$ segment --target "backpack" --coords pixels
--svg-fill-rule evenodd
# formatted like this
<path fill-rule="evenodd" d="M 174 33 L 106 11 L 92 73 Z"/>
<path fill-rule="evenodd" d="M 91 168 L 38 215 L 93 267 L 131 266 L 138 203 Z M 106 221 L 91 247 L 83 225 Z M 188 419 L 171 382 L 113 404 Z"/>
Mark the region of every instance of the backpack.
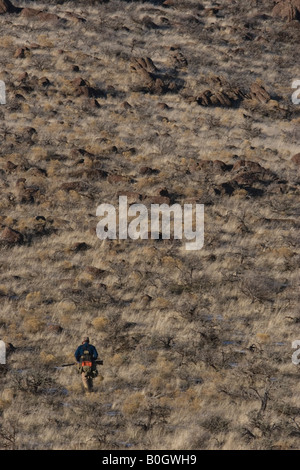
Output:
<path fill-rule="evenodd" d="M 91 377 L 96 377 L 98 374 L 95 363 L 94 362 L 91 354 L 89 350 L 88 349 L 84 349 L 82 356 L 81 354 L 80 363 L 80 372 L 84 372 L 86 377 L 88 376 Z"/>

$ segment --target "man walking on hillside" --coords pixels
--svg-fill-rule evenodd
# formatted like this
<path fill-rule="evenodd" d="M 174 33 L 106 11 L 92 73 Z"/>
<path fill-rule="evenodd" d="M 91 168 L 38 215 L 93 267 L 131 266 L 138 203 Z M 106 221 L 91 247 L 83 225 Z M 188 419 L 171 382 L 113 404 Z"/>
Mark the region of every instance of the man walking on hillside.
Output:
<path fill-rule="evenodd" d="M 93 380 L 98 374 L 96 367 L 96 363 L 95 362 L 98 357 L 98 353 L 95 347 L 91 343 L 90 345 L 89 337 L 84 337 L 80 346 L 76 349 L 75 354 L 75 358 L 79 365 L 79 373 L 81 373 L 82 381 L 85 390 L 89 392 L 92 391 L 93 385 Z"/>

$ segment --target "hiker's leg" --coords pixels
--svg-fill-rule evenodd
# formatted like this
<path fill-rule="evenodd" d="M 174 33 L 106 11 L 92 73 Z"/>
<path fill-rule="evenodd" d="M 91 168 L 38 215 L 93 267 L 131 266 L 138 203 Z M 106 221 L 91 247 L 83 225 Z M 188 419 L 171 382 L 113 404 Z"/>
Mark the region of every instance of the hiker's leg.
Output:
<path fill-rule="evenodd" d="M 89 390 L 88 378 L 87 378 L 85 373 L 83 371 L 81 375 L 82 376 L 82 380 L 83 386 L 85 390 Z"/>
<path fill-rule="evenodd" d="M 89 375 L 87 376 L 83 371 L 82 376 L 82 380 L 84 388 L 87 391 L 92 391 L 93 387 L 93 383 L 92 379 Z"/>
<path fill-rule="evenodd" d="M 92 391 L 93 387 L 93 379 L 90 377 L 88 377 L 87 380 L 88 386 L 88 390 L 91 391 Z"/>

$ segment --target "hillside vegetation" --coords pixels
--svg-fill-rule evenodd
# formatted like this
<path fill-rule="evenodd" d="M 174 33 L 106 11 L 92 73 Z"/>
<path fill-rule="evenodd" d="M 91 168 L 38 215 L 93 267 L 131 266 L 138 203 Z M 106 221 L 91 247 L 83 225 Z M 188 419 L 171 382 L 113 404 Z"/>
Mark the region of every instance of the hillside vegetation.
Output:
<path fill-rule="evenodd" d="M 0 449 L 101 449 L 223 449 L 300 449 L 299 367 L 292 363 L 292 342 L 299 339 L 299 152 L 300 106 L 291 101 L 293 80 L 300 79 L 299 52 L 300 5 L 294 2 L 209 0 L 123 1 L 13 1 L 0 0 L 0 78 L 6 85 L 6 105 L 0 105 L 0 338 L 7 343 L 7 364 L 0 370 Z M 187 251 L 182 240 L 100 240 L 96 234 L 98 204 L 118 204 L 119 195 L 126 195 L 129 203 L 205 204 L 205 238 L 202 250 Z M 85 394 L 76 367 L 54 368 L 74 361 L 74 351 L 87 334 L 103 360 L 91 394 Z"/>

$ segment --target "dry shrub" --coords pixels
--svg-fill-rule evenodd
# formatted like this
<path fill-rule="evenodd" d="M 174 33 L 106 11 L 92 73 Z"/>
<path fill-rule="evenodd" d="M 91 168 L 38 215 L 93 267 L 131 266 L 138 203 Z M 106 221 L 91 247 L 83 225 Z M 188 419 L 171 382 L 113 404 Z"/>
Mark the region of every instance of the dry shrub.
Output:
<path fill-rule="evenodd" d="M 204 428 L 210 432 L 215 435 L 221 433 L 227 432 L 229 428 L 230 424 L 230 421 L 223 417 L 218 415 L 214 415 L 204 420 L 201 424 Z"/>
<path fill-rule="evenodd" d="M 178 407 L 178 409 L 186 410 L 186 412 L 195 413 L 203 408 L 203 401 L 201 397 L 201 393 L 197 390 L 193 388 L 189 388 L 182 392 L 177 391 L 174 395 L 174 400 L 173 405 L 175 409 Z"/>
<path fill-rule="evenodd" d="M 36 306 L 40 304 L 42 300 L 42 297 L 41 292 L 38 291 L 27 294 L 25 301 L 25 307 L 28 308 Z"/>
<path fill-rule="evenodd" d="M 6 285 L 2 285 L 1 283 L 0 288 L 0 297 L 3 296 L 9 295 L 8 294 L 9 290 L 7 286 Z"/>
<path fill-rule="evenodd" d="M 71 300 L 62 300 L 58 305 L 60 313 L 65 314 L 72 313 L 70 312 L 75 312 L 77 309 L 75 302 Z"/>
<path fill-rule="evenodd" d="M 125 399 L 122 406 L 122 410 L 125 415 L 134 415 L 144 407 L 146 403 L 146 399 L 145 395 L 141 392 L 136 392 L 134 393 L 133 393 L 127 397 Z"/>
<path fill-rule="evenodd" d="M 37 333 L 43 331 L 43 330 L 45 326 L 44 322 L 35 317 L 29 317 L 24 320 L 24 327 L 27 333 Z"/>
<path fill-rule="evenodd" d="M 269 342 L 271 338 L 269 334 L 265 333 L 257 333 L 256 336 L 258 340 L 262 343 L 267 343 Z"/>
<path fill-rule="evenodd" d="M 57 358 L 52 354 L 47 353 L 44 351 L 43 350 L 40 354 L 41 363 L 47 365 L 52 365 L 56 363 L 57 362 Z"/>
<path fill-rule="evenodd" d="M 93 325 L 96 331 L 105 331 L 106 328 L 108 324 L 108 319 L 104 317 L 96 317 L 92 322 Z"/>

